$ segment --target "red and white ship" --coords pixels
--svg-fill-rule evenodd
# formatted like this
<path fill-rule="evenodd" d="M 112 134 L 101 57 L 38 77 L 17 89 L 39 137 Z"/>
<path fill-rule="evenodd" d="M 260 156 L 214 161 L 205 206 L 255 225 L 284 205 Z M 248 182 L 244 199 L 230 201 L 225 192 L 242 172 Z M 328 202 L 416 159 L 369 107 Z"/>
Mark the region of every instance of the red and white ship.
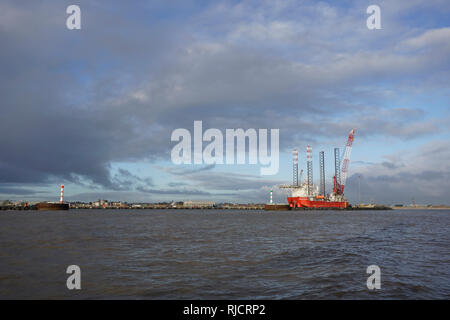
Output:
<path fill-rule="evenodd" d="M 344 189 L 348 171 L 350 155 L 354 138 L 355 129 L 352 129 L 349 134 L 342 165 L 342 171 L 340 168 L 340 162 L 339 149 L 335 147 L 335 174 L 333 178 L 333 190 L 330 194 L 326 194 L 325 189 L 324 153 L 320 151 L 320 187 L 314 187 L 312 179 L 312 147 L 307 145 L 307 176 L 305 180 L 299 184 L 298 181 L 298 152 L 295 148 L 293 152 L 294 174 L 293 185 L 286 185 L 280 186 L 281 188 L 292 189 L 292 195 L 287 198 L 290 208 L 348 208 L 348 202 L 344 196 Z"/>

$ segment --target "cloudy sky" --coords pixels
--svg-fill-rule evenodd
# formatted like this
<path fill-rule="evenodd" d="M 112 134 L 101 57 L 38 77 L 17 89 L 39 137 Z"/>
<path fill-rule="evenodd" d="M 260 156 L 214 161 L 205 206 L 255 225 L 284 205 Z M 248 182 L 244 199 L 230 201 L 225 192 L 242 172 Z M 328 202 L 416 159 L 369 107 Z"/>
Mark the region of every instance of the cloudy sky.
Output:
<path fill-rule="evenodd" d="M 318 152 L 324 150 L 329 192 L 332 177 L 333 147 L 344 148 L 349 130 L 357 127 L 346 190 L 349 201 L 358 201 L 358 184 L 362 202 L 399 203 L 450 204 L 450 4 L 447 0 L 329 1 L 274 0 L 236 1 L 86 1 L 26 1 L 2 0 L 0 6 L 0 199 L 58 200 L 59 184 L 65 183 L 67 201 L 90 201 L 102 198 L 128 201 L 207 200 L 242 202 L 267 202 L 269 189 L 275 188 L 275 201 L 285 201 L 285 194 L 274 186 L 292 181 L 291 149 L 297 147 L 300 151 L 300 168 L 304 170 L 306 145 L 313 145 L 315 181 L 318 176 Z M 274 176 L 260 176 L 259 165 L 174 165 L 170 159 L 172 131 L 178 128 L 193 130 L 193 120 L 202 120 L 204 128 L 280 129 L 280 171 Z M 68 30 L 66 8 L 73 3 L 81 7 L 81 30 Z M 368 30 L 366 9 L 371 3 L 381 7 L 381 30 Z"/>

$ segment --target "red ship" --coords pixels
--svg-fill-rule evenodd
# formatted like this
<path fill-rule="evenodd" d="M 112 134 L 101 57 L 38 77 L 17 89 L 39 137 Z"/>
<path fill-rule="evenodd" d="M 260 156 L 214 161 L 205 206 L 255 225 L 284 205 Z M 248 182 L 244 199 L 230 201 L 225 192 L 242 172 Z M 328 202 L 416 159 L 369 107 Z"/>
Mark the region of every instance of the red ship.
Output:
<path fill-rule="evenodd" d="M 347 200 L 339 201 L 331 201 L 327 199 L 321 199 L 302 197 L 287 197 L 290 208 L 338 208 L 342 209 L 347 208 L 348 204 Z"/>
<path fill-rule="evenodd" d="M 335 147 L 335 174 L 333 178 L 333 192 L 327 195 L 325 191 L 324 151 L 320 152 L 320 191 L 318 187 L 314 188 L 312 177 L 312 147 L 307 145 L 307 178 L 302 183 L 298 184 L 298 152 L 295 148 L 293 152 L 294 174 L 293 185 L 284 185 L 279 187 L 292 189 L 292 195 L 287 198 L 288 202 L 290 208 L 338 208 L 343 209 L 348 207 L 348 202 L 344 197 L 344 188 L 347 176 L 350 155 L 354 138 L 355 129 L 352 129 L 349 134 L 342 165 L 342 171 L 340 168 L 340 160 L 339 149 Z M 303 171 L 302 169 L 300 177 Z"/>

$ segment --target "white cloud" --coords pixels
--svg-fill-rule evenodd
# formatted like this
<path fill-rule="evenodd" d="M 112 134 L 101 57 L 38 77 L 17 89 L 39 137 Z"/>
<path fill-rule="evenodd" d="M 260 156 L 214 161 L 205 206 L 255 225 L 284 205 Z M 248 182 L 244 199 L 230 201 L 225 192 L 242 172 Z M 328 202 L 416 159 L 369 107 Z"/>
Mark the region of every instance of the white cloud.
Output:
<path fill-rule="evenodd" d="M 401 42 L 401 45 L 406 48 L 417 49 L 426 48 L 436 50 L 436 47 L 444 48 L 448 50 L 450 47 L 450 26 L 445 28 L 435 29 L 428 30 L 418 36 L 412 37 Z"/>

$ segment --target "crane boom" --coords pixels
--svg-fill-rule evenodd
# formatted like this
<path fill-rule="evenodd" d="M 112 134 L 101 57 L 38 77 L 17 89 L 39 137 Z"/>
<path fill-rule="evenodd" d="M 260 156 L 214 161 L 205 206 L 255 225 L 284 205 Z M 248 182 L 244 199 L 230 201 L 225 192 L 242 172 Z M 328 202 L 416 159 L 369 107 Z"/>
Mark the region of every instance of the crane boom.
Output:
<path fill-rule="evenodd" d="M 342 162 L 341 179 L 341 190 L 339 190 L 343 193 L 346 181 L 348 170 L 349 161 L 352 148 L 352 144 L 354 139 L 354 134 L 356 129 L 352 129 L 349 134 L 348 139 L 346 146 L 343 163 Z"/>

